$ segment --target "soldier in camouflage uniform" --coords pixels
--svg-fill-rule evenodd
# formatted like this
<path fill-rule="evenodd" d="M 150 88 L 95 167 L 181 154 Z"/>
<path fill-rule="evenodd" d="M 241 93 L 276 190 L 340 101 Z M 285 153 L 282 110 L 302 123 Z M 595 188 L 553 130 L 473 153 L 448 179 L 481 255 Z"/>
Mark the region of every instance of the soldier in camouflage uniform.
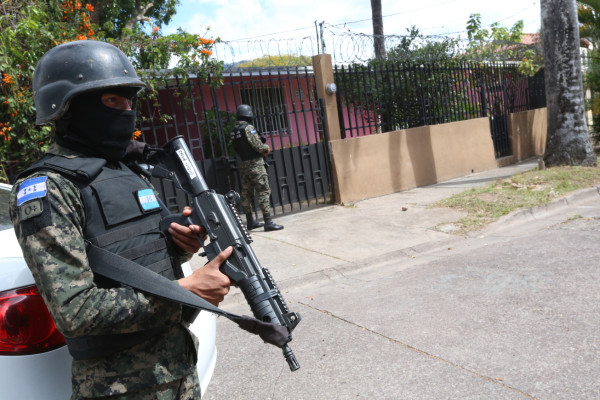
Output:
<path fill-rule="evenodd" d="M 123 53 L 109 44 L 87 40 L 59 45 L 44 55 L 36 67 L 33 84 L 37 125 L 56 121 L 55 140 L 44 157 L 18 177 L 9 206 L 16 233 L 26 261 L 56 326 L 66 338 L 68 348 L 74 359 L 72 365 L 72 399 L 199 399 L 200 389 L 196 368 L 197 339 L 189 330 L 181 305 L 147 294 L 94 274 L 89 264 L 86 249 L 89 245 L 100 246 L 179 282 L 181 286 L 217 305 L 229 291 L 230 280 L 217 269 L 232 252 L 229 247 L 204 267 L 184 279 L 180 265 L 200 249 L 197 235 L 204 235 L 203 228 L 193 225 L 188 227 L 173 223 L 166 234 L 158 230 L 158 222 L 166 212 L 151 185 L 121 162 L 135 127 L 135 112 L 132 108 L 137 93 L 144 85 Z M 191 209 L 186 207 L 183 215 L 190 215 Z"/>
<path fill-rule="evenodd" d="M 265 231 L 282 230 L 284 227 L 273 222 L 270 212 L 270 189 L 268 175 L 265 166 L 264 158 L 270 151 L 270 147 L 265 143 L 267 139 L 260 135 L 251 123 L 254 118 L 252 108 L 248 105 L 242 104 L 236 109 L 237 124 L 231 136 L 236 151 L 242 160 L 240 167 L 241 183 L 241 204 L 247 220 L 247 226 L 249 230 L 255 229 L 264 225 L 254 220 L 251 206 L 255 195 L 263 215 Z"/>

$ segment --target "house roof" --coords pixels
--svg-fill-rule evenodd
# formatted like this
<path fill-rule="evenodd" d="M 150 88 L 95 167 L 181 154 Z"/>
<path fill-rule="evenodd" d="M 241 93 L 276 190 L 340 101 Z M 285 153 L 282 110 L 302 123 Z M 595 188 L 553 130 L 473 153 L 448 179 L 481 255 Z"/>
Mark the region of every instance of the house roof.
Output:
<path fill-rule="evenodd" d="M 530 45 L 535 44 L 541 41 L 540 35 L 537 33 L 524 33 L 521 38 L 521 43 L 523 44 Z"/>

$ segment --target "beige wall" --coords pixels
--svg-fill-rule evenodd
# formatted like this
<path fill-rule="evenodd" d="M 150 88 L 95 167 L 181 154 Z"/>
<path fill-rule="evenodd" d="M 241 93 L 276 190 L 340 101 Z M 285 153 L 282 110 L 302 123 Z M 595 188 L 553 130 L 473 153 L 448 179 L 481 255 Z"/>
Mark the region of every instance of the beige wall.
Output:
<path fill-rule="evenodd" d="M 428 126 L 355 138 L 334 140 L 329 143 L 332 155 L 336 202 L 341 203 L 349 203 L 430 184 L 470 174 L 496 168 L 494 150 L 487 118 L 476 119 L 446 124 Z"/>
<path fill-rule="evenodd" d="M 542 156 L 545 150 L 547 131 L 547 108 L 542 108 L 529 111 L 511 114 L 509 116 L 509 133 L 511 140 L 512 148 L 512 152 L 518 162 L 536 156 Z"/>
<path fill-rule="evenodd" d="M 337 203 L 348 203 L 427 185 L 491 169 L 543 154 L 545 150 L 547 125 L 545 108 L 509 115 L 509 134 L 511 138 L 513 155 L 496 161 L 488 117 L 445 124 L 428 126 L 349 139 L 341 139 L 335 95 L 325 92 L 326 84 L 334 81 L 330 55 L 323 54 L 312 58 L 319 96 L 325 103 L 325 122 L 329 137 L 336 199 Z"/>

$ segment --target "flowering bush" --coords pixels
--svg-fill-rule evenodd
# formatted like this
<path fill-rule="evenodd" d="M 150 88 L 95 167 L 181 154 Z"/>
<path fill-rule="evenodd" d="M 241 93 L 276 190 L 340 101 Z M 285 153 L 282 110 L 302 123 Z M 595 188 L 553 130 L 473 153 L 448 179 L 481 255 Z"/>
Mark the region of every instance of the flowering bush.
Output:
<path fill-rule="evenodd" d="M 156 88 L 170 73 L 185 77 L 189 74 L 193 74 L 204 80 L 219 84 L 223 65 L 211 58 L 214 41 L 180 30 L 174 35 L 161 36 L 159 25 L 152 29 L 150 33 L 145 33 L 140 24 L 135 25 L 133 29 L 125 30 L 120 39 L 113 38 L 92 22 L 95 10 L 92 5 L 80 0 L 0 0 L 0 182 L 7 182 L 45 152 L 53 133 L 53 126 L 36 126 L 32 88 L 32 76 L 38 60 L 51 48 L 68 41 L 94 39 L 112 43 L 128 55 L 139 72 L 140 77 L 148 83 L 150 88 L 144 96 L 156 96 Z"/>

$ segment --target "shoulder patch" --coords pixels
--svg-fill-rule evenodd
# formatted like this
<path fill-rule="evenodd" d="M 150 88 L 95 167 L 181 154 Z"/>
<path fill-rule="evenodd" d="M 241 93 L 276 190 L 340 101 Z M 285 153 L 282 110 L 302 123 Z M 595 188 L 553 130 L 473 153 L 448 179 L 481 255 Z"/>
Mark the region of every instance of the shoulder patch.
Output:
<path fill-rule="evenodd" d="M 43 199 L 37 198 L 18 207 L 20 219 L 23 221 L 42 214 L 44 210 Z"/>
<path fill-rule="evenodd" d="M 137 191 L 137 198 L 140 206 L 143 212 L 147 212 L 160 209 L 161 208 L 155 195 L 154 191 L 151 189 L 145 189 Z"/>
<path fill-rule="evenodd" d="M 25 181 L 20 184 L 18 193 L 17 194 L 17 206 L 20 206 L 26 202 L 35 199 L 42 198 L 46 197 L 47 193 L 47 185 L 46 187 L 47 176 L 41 176 L 25 180 Z"/>

